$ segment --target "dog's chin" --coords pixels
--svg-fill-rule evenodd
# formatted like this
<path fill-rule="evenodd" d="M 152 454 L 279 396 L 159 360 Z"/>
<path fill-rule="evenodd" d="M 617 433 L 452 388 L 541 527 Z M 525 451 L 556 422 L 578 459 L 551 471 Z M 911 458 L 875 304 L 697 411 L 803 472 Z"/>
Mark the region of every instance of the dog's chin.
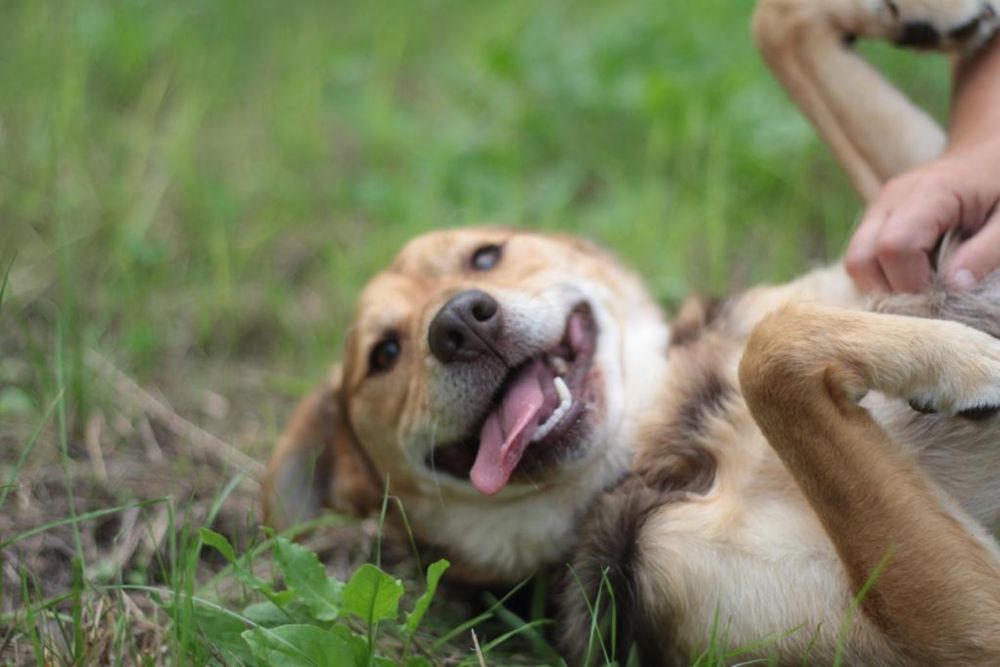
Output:
<path fill-rule="evenodd" d="M 515 401 L 511 394 L 517 391 L 518 378 L 529 372 L 546 398 L 527 428 L 523 450 L 501 488 L 511 485 L 530 485 L 538 487 L 557 477 L 562 470 L 587 457 L 600 426 L 600 411 L 596 409 L 601 397 L 603 377 L 596 359 L 598 332 L 592 308 L 584 302 L 573 308 L 567 316 L 563 337 L 555 346 L 538 352 L 508 371 L 503 383 L 491 398 L 488 408 L 463 438 L 437 447 L 426 456 L 425 464 L 434 475 L 446 474 L 468 482 L 478 459 L 489 457 L 482 449 L 486 438 L 484 431 L 492 414 L 505 410 L 508 404 Z M 478 467 L 483 467 L 484 461 L 478 460 Z"/>

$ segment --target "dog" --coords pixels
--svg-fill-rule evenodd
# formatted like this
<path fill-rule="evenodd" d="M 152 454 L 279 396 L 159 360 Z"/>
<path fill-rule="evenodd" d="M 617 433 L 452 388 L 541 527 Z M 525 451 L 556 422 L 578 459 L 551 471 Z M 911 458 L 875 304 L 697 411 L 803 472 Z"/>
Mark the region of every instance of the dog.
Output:
<path fill-rule="evenodd" d="M 417 539 L 451 558 L 454 576 L 482 585 L 516 581 L 555 564 L 570 572 L 559 598 L 559 632 L 573 664 L 638 657 L 642 664 L 683 663 L 713 644 L 725 655 L 790 662 L 869 664 L 1000 664 L 1000 551 L 991 532 L 1000 517 L 1000 271 L 971 292 L 951 293 L 939 285 L 922 295 L 873 301 L 858 292 L 840 264 L 814 271 L 786 285 L 758 287 L 719 303 L 692 298 L 669 322 L 634 274 L 605 250 L 573 237 L 493 228 L 473 228 L 429 233 L 410 242 L 361 293 L 342 357 L 326 382 L 300 404 L 269 464 L 263 490 L 266 521 L 281 529 L 331 509 L 363 515 L 377 508 L 387 487 L 401 501 Z M 755 12 L 754 34 L 766 59 L 833 148 L 860 193 L 870 198 L 889 177 L 938 153 L 944 142 L 941 131 L 845 45 L 860 35 L 966 53 L 988 40 L 999 21 L 987 2 L 763 0 Z"/>

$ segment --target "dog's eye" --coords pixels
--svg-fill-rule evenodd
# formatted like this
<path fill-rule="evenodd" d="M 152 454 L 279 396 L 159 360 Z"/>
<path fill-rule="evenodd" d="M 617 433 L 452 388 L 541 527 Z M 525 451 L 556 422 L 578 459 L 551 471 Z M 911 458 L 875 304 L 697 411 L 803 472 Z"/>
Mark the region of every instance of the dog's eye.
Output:
<path fill-rule="evenodd" d="M 400 356 L 401 348 L 399 340 L 396 334 L 392 333 L 382 338 L 379 342 L 375 344 L 370 353 L 368 363 L 368 375 L 370 376 L 385 372 L 391 369 L 395 364 Z"/>
<path fill-rule="evenodd" d="M 497 244 L 489 244 L 477 248 L 470 258 L 470 269 L 477 271 L 486 271 L 492 269 L 499 261 L 502 255 L 502 247 Z"/>

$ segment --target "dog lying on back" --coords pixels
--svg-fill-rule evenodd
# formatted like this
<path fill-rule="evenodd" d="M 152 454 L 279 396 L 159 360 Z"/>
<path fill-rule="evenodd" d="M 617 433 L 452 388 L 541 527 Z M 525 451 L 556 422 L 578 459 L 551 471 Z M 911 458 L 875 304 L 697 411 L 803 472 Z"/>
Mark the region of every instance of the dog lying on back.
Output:
<path fill-rule="evenodd" d="M 959 323 L 865 312 L 866 303 L 839 267 L 812 273 L 786 286 L 758 288 L 711 309 L 692 302 L 670 327 L 634 277 L 605 253 L 579 240 L 502 230 L 471 229 L 432 233 L 414 240 L 362 293 L 342 362 L 329 382 L 301 406 L 271 462 L 267 496 L 271 521 L 280 527 L 315 514 L 324 506 L 361 513 L 376 509 L 387 476 L 419 539 L 444 551 L 468 581 L 515 582 L 543 566 L 568 559 L 593 597 L 606 570 L 618 602 L 620 637 L 633 636 L 647 657 L 689 655 L 707 644 L 717 615 L 733 647 L 796 631 L 762 652 L 831 660 L 851 597 L 890 549 L 896 548 L 862 615 L 851 628 L 847 656 L 859 663 L 900 659 L 916 640 L 938 638 L 946 648 L 962 642 L 939 612 L 953 603 L 975 616 L 986 613 L 972 601 L 990 589 L 972 576 L 962 589 L 947 571 L 965 554 L 995 569 L 994 547 L 982 527 L 996 521 L 1000 504 L 995 471 L 1000 463 L 1000 341 Z M 936 315 L 970 312 L 1000 335 L 1000 275 L 976 293 L 921 302 Z M 582 594 L 572 585 L 564 591 L 564 631 L 586 639 L 591 621 Z M 904 610 L 921 629 L 897 647 L 883 623 Z M 909 604 L 902 610 L 877 610 L 896 567 Z M 862 541 L 858 558 L 840 557 L 838 538 Z M 845 512 L 842 536 L 824 525 L 824 511 Z M 820 463 L 787 461 L 779 441 L 796 457 L 819 456 Z M 894 510 L 903 513 L 908 524 L 895 526 Z M 818 486 L 816 500 L 799 486 Z"/>
<path fill-rule="evenodd" d="M 661 664 L 693 657 L 712 641 L 726 649 L 754 646 L 739 655 L 830 663 L 839 654 L 850 664 L 1000 663 L 1000 553 L 988 530 L 1000 517 L 1000 273 L 967 294 L 941 292 L 872 304 L 857 292 L 839 264 L 784 285 L 757 288 L 717 305 L 691 300 L 669 324 L 637 278 L 602 249 L 570 237 L 481 228 L 430 233 L 409 243 L 361 294 L 342 359 L 327 382 L 301 404 L 270 462 L 263 495 L 268 522 L 283 528 L 329 508 L 362 514 L 378 506 L 388 478 L 419 540 L 447 553 L 459 577 L 484 584 L 516 581 L 545 566 L 569 563 L 575 576 L 561 593 L 560 631 L 576 663 L 593 654 L 589 601 L 613 594 L 617 641 L 598 632 L 605 648 L 624 663 L 633 649 L 646 664 Z M 993 19 L 975 3 L 893 2 L 895 25 L 876 3 L 770 0 L 758 9 L 756 30 L 770 61 L 783 48 L 819 48 L 795 37 L 803 30 L 894 36 L 915 15 L 947 32 L 951 21 L 978 17 L 964 36 L 980 40 Z M 914 162 L 934 139 L 911 154 L 887 133 L 865 155 L 894 156 L 896 166 Z M 862 192 L 868 177 L 887 178 L 891 168 L 843 160 Z M 925 123 L 915 112 L 895 119 L 897 125 Z M 863 589 L 860 612 L 852 616 L 852 599 Z M 876 118 L 884 98 L 868 98 Z M 884 83 L 888 105 L 899 102 Z"/>

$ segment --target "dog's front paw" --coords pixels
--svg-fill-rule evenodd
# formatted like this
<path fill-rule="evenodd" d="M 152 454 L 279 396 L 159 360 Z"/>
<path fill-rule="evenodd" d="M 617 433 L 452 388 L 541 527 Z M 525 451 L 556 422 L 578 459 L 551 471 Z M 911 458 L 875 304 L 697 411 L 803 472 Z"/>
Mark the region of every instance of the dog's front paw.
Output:
<path fill-rule="evenodd" d="M 883 22 L 886 37 L 901 46 L 968 53 L 973 52 L 987 42 L 1000 28 L 997 0 L 878 0 L 881 4 L 879 14 Z"/>
<path fill-rule="evenodd" d="M 933 385 L 911 395 L 909 402 L 912 409 L 922 413 L 943 413 L 974 421 L 985 421 L 1000 414 L 1000 341 L 984 336 L 976 330 L 968 340 L 954 342 L 962 352 L 954 361 L 944 364 Z"/>

